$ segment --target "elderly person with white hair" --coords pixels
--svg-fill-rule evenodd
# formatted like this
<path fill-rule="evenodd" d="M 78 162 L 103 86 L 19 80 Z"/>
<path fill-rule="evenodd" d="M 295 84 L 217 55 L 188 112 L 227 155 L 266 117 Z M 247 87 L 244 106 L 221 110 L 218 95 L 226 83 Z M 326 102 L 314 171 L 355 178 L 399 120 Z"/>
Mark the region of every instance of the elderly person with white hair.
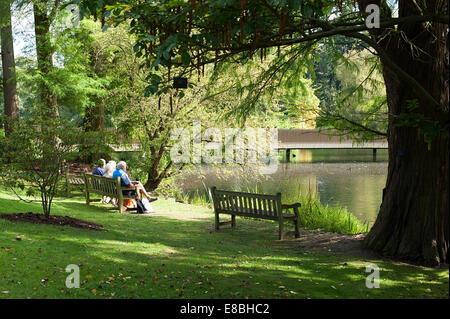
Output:
<path fill-rule="evenodd" d="M 121 160 L 118 164 L 117 162 L 117 168 L 114 172 L 112 177 L 115 178 L 120 177 L 122 186 L 134 187 L 144 195 L 149 201 L 150 202 L 157 200 L 157 198 L 151 198 L 149 194 L 146 191 L 144 187 L 141 182 L 137 181 L 131 181 L 128 176 L 126 172 L 127 168 L 126 162 L 122 161 Z M 127 195 L 128 195 L 130 191 L 125 190 L 124 192 L 127 192 L 126 196 Z"/>
<path fill-rule="evenodd" d="M 103 176 L 105 177 L 112 178 L 113 176 L 113 174 L 116 169 L 116 162 L 112 160 L 110 160 L 104 167 L 104 172 Z M 103 202 L 105 203 L 109 203 L 110 202 L 115 206 L 117 206 L 117 200 L 108 196 L 104 196 L 103 198 Z"/>
<path fill-rule="evenodd" d="M 117 165 L 115 161 L 111 160 L 105 165 L 104 170 L 104 175 L 102 176 L 112 178 L 113 176 L 113 174 L 116 169 Z"/>

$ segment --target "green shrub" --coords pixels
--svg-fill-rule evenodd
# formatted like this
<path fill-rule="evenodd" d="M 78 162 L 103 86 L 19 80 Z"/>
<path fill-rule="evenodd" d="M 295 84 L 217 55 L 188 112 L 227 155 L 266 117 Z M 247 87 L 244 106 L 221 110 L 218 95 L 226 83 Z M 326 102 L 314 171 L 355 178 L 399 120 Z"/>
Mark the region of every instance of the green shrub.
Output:
<path fill-rule="evenodd" d="M 300 217 L 302 226 L 309 229 L 322 229 L 329 232 L 350 234 L 354 234 L 368 232 L 369 228 L 369 225 L 358 220 L 355 216 L 348 212 L 346 208 L 340 207 L 332 207 L 328 205 L 323 205 L 320 200 L 308 194 L 306 197 L 302 197 L 300 201 L 302 205 L 300 209 Z"/>

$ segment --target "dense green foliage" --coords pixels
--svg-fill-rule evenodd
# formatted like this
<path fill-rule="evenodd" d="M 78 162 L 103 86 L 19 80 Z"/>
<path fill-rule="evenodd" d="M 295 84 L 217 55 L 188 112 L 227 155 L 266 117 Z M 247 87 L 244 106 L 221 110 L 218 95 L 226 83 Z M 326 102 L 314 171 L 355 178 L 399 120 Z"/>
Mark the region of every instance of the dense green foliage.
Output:
<path fill-rule="evenodd" d="M 342 2 L 336 7 L 334 2 L 296 1 L 277 2 L 251 1 L 237 1 L 181 2 L 169 0 L 151 3 L 145 2 L 122 1 L 104 7 L 105 29 L 110 25 L 128 24 L 136 39 L 134 51 L 146 67 L 147 93 L 163 94 L 171 88 L 171 76 L 187 76 L 191 81 L 195 75 L 205 76 L 205 65 L 214 64 L 215 74 L 212 78 L 212 85 L 221 87 L 214 92 L 230 92 L 219 85 L 225 81 L 239 99 L 232 110 L 242 124 L 251 113 L 264 114 L 267 123 L 268 114 L 273 115 L 277 127 L 294 127 L 305 122 L 311 125 L 317 116 L 319 128 L 335 128 L 358 139 L 366 140 L 386 135 L 386 104 L 383 92 L 383 81 L 376 83 L 369 77 L 354 76 L 354 70 L 361 66 L 352 55 L 346 54 L 352 49 L 355 54 L 368 46 L 352 38 L 340 36 L 341 25 L 351 25 L 358 29 L 364 17 L 356 11 L 354 2 Z M 103 5 L 97 1 L 81 1 L 81 15 L 96 12 Z M 378 60 L 365 54 L 363 65 L 370 68 L 369 74 L 379 74 L 380 66 Z M 320 110 L 311 101 L 311 83 L 318 88 L 316 93 L 320 100 Z M 339 79 L 335 70 L 338 66 L 350 72 Z M 283 114 L 286 118 L 297 119 L 297 123 L 282 119 L 272 113 Z M 250 80 L 245 80 L 248 69 L 252 70 Z M 305 74 L 311 78 L 310 84 L 305 82 Z M 236 63 L 244 65 L 247 70 L 237 67 Z M 367 93 L 369 80 L 372 90 Z M 359 74 L 367 74 L 364 69 Z"/>
<path fill-rule="evenodd" d="M 49 118 L 44 115 L 34 113 L 33 115 L 16 123 L 8 137 L 0 140 L 0 152 L 2 156 L 0 160 L 0 184 L 5 185 L 15 192 L 14 188 L 27 189 L 27 196 L 37 195 L 42 205 L 43 212 L 46 216 L 50 215 L 53 200 L 56 194 L 58 184 L 67 161 L 73 160 L 78 152 L 75 145 L 80 138 L 79 131 L 74 129 L 65 122 Z M 35 194 L 36 188 L 40 194 Z"/>

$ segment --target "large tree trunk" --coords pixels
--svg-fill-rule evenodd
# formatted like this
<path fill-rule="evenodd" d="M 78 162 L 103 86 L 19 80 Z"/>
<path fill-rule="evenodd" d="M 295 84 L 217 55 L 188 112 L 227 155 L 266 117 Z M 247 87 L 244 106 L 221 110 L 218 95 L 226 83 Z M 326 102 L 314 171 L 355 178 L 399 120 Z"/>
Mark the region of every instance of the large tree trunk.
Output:
<path fill-rule="evenodd" d="M 10 1 L 2 1 L 0 8 L 2 15 L 0 22 L 1 44 L 2 67 L 3 79 L 4 111 L 6 118 L 4 125 L 6 135 L 9 134 L 14 121 L 18 118 L 18 104 L 17 89 L 15 71 L 15 65 L 12 30 L 11 17 Z"/>
<path fill-rule="evenodd" d="M 448 114 L 449 95 L 448 78 L 449 74 L 447 29 L 448 25 L 433 23 L 429 29 L 425 29 L 425 24 L 419 24 L 399 26 L 399 30 L 418 48 L 414 50 L 397 31 L 380 41 L 380 35 L 376 30 L 371 32 L 373 38 L 377 40 L 392 61 L 413 78 L 437 101 L 439 105 L 431 105 L 428 100 L 388 66 L 381 58 L 388 100 L 389 118 L 388 138 L 389 150 L 388 176 L 379 213 L 375 223 L 364 242 L 367 247 L 388 256 L 412 261 L 431 266 L 448 262 L 449 226 L 449 171 Z M 419 14 L 413 1 L 399 1 L 399 17 Z M 441 1 L 428 2 L 428 9 L 433 11 L 433 3 L 435 12 L 444 13 Z M 406 114 L 410 118 L 405 125 L 399 125 Z M 439 133 L 430 141 L 424 139 L 432 136 L 435 131 Z M 410 108 L 416 103 L 417 107 Z"/>
<path fill-rule="evenodd" d="M 172 164 L 172 162 L 170 162 L 162 169 L 160 166 L 163 157 L 166 144 L 165 142 L 161 142 L 159 146 L 150 147 L 151 155 L 151 164 L 147 172 L 147 180 L 144 186 L 147 191 L 152 191 L 156 190 L 162 181 L 166 176 L 168 171 Z"/>
<path fill-rule="evenodd" d="M 110 155 L 97 148 L 92 148 L 93 145 L 103 145 L 106 143 L 105 134 L 105 122 L 104 101 L 102 97 L 93 97 L 94 105 L 90 106 L 85 109 L 85 114 L 83 120 L 83 128 L 86 133 L 91 133 L 94 135 L 86 134 L 87 139 L 85 142 L 86 149 L 85 149 L 83 158 L 81 160 L 87 163 L 97 162 L 101 158 L 108 158 Z"/>
<path fill-rule="evenodd" d="M 50 83 L 50 76 L 53 69 L 53 59 L 54 49 L 51 42 L 51 38 L 50 27 L 58 8 L 56 6 L 60 4 L 58 2 L 50 13 L 48 13 L 46 2 L 42 1 L 43 2 L 35 2 L 33 7 L 35 26 L 36 50 L 37 55 L 38 69 L 43 78 L 40 84 L 40 109 L 50 118 L 56 118 L 59 116 L 56 93 L 52 89 Z"/>
<path fill-rule="evenodd" d="M 148 176 L 147 181 L 144 186 L 147 192 L 151 192 L 156 190 L 159 186 L 163 179 L 164 178 L 155 177 L 153 173 L 148 173 Z"/>

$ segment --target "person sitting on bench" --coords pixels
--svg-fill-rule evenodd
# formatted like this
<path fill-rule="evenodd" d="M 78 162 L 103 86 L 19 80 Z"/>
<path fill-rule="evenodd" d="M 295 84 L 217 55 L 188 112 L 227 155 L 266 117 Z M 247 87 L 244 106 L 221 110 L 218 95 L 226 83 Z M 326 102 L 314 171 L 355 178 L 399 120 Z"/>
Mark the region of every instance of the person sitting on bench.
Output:
<path fill-rule="evenodd" d="M 116 169 L 116 162 L 112 160 L 111 160 L 105 165 L 104 170 L 103 178 L 104 177 L 112 178 L 113 176 L 113 174 Z M 108 196 L 104 196 L 102 200 L 103 202 L 107 204 L 110 202 L 116 207 L 118 207 L 117 200 Z"/>
<path fill-rule="evenodd" d="M 106 177 L 112 178 L 113 176 L 113 174 L 117 167 L 117 165 L 115 161 L 111 160 L 106 164 L 104 168 L 104 172 L 103 176 Z"/>
<path fill-rule="evenodd" d="M 100 159 L 98 163 L 98 166 L 93 170 L 92 174 L 94 175 L 103 176 L 104 174 L 104 169 L 106 162 L 104 159 Z"/>
<path fill-rule="evenodd" d="M 149 201 L 150 202 L 157 200 L 157 198 L 151 198 L 149 194 L 146 191 L 144 187 L 141 182 L 137 181 L 131 181 L 128 176 L 126 172 L 127 168 L 126 162 L 122 161 L 121 160 L 118 164 L 117 162 L 117 168 L 114 172 L 112 177 L 115 179 L 115 178 L 120 177 L 122 186 L 134 187 L 142 193 Z M 123 190 L 124 195 L 131 196 L 136 195 L 135 191 L 133 190 Z"/>

